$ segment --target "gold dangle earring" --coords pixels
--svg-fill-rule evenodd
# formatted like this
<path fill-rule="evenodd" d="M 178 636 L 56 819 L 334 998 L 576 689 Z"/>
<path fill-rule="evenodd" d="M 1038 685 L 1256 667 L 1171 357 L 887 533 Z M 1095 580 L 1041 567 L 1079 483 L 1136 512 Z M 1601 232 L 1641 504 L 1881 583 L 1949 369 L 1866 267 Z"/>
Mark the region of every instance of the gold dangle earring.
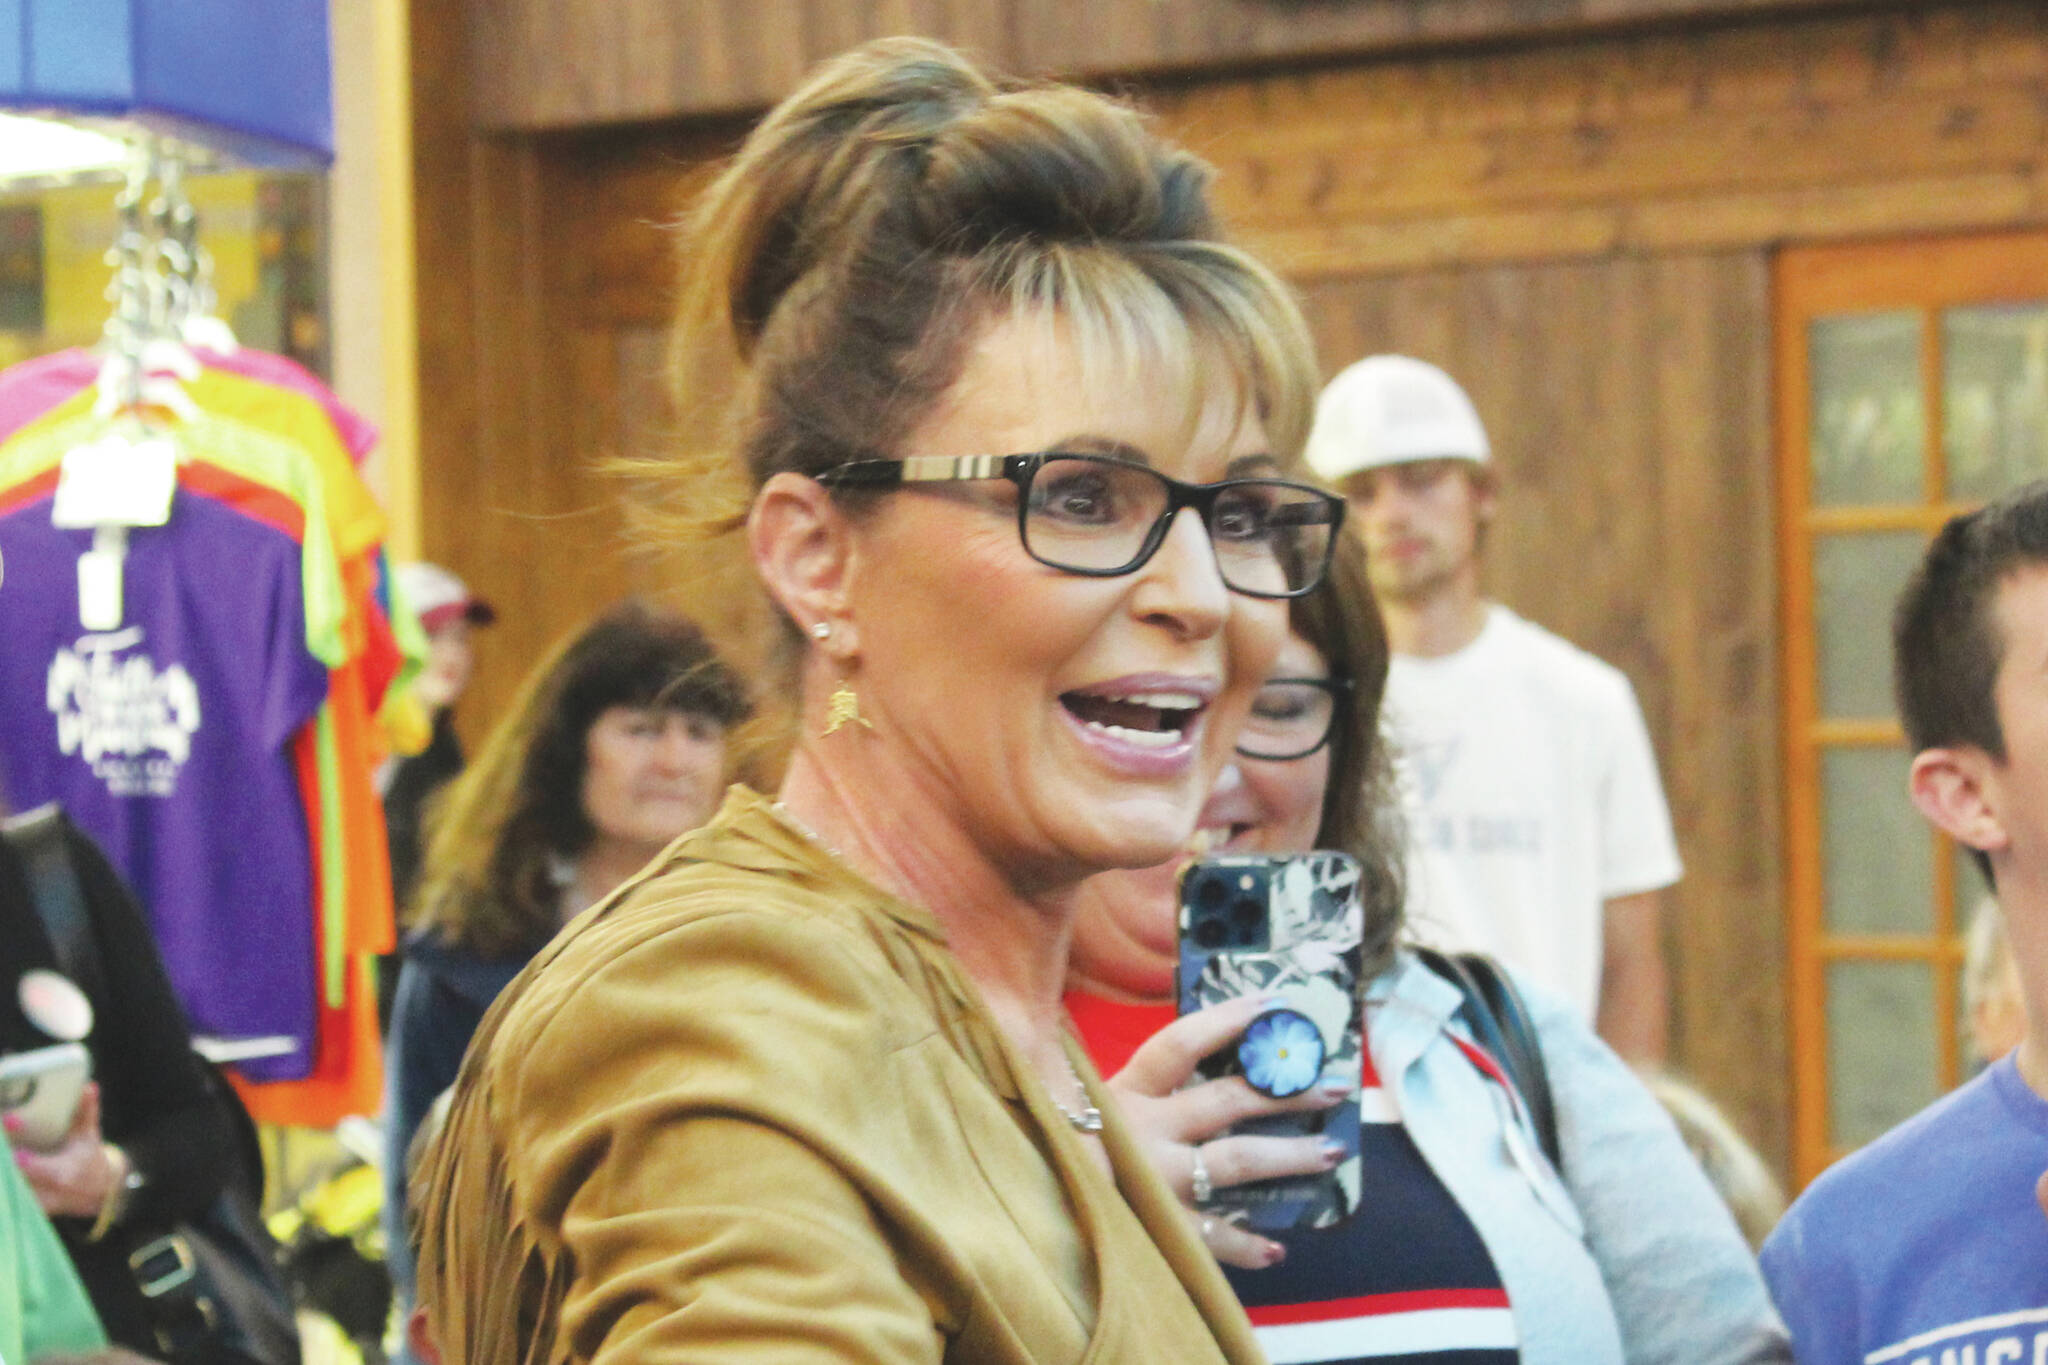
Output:
<path fill-rule="evenodd" d="M 828 715 L 823 734 L 830 735 L 849 724 L 856 724 L 863 728 L 873 730 L 872 723 L 860 714 L 857 694 L 848 680 L 842 679 L 828 700 Z"/>
<path fill-rule="evenodd" d="M 851 723 L 872 731 L 872 723 L 860 714 L 858 697 L 848 680 L 842 678 L 835 690 L 828 699 L 828 715 L 822 734 L 831 735 Z M 829 623 L 821 621 L 811 625 L 810 634 L 821 643 L 830 638 L 832 628 Z"/>

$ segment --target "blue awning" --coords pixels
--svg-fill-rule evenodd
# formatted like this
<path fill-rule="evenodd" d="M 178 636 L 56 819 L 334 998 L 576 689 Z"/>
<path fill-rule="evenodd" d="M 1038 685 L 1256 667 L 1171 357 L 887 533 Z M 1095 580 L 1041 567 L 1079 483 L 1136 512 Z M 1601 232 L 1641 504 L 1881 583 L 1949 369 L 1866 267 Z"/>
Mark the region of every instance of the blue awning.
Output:
<path fill-rule="evenodd" d="M 0 0 L 0 108 L 132 121 L 151 130 L 206 145 L 242 162 L 267 166 L 328 164 L 334 152 L 327 0 Z"/>

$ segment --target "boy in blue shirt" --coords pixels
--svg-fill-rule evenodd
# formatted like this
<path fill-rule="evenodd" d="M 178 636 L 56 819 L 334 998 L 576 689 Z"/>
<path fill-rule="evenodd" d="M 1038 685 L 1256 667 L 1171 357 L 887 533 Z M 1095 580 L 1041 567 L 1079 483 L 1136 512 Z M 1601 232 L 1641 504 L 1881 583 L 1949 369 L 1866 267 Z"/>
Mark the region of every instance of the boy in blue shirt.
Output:
<path fill-rule="evenodd" d="M 2040 1365 L 2048 1360 L 2048 1222 L 2032 1194 L 2048 1166 L 2048 482 L 2038 482 L 1946 524 L 1899 600 L 1894 619 L 1895 680 L 1903 725 L 1914 751 L 1909 790 L 1922 815 L 1969 850 L 1989 876 L 2004 910 L 2022 985 L 2028 1032 L 2020 1046 L 1972 1081 L 1824 1173 L 1799 1199 L 1762 1248 L 1763 1267 L 1803 1365 Z"/>

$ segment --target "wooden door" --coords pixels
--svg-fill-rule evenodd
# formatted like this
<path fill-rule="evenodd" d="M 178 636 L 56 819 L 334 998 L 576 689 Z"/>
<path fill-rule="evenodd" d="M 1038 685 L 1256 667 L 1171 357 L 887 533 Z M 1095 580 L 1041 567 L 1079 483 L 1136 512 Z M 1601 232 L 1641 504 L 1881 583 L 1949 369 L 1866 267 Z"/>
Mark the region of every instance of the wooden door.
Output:
<path fill-rule="evenodd" d="M 1795 1174 L 1801 1183 L 1937 1097 L 1967 1073 L 1957 1007 L 1961 928 L 1984 888 L 1968 860 L 1920 819 L 1906 796 L 1907 753 L 1893 703 L 1889 625 L 1892 605 L 1930 536 L 1949 516 L 2048 472 L 2048 232 L 1786 250 L 1775 266 L 1784 646 L 1786 812 Z"/>

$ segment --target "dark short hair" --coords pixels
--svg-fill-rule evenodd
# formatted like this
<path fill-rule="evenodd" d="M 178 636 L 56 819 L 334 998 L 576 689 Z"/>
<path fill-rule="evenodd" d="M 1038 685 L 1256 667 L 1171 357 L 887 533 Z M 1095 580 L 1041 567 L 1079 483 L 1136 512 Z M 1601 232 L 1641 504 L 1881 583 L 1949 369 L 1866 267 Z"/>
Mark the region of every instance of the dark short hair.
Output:
<path fill-rule="evenodd" d="M 2036 564 L 2048 565 L 2048 480 L 2033 482 L 1978 510 L 1952 518 L 1937 535 L 1898 600 L 1893 617 L 1894 679 L 1899 714 L 1912 750 L 1967 745 L 2002 763 L 2007 754 L 1993 693 L 2006 644 L 1994 615 L 1998 588 L 2014 571 Z M 1975 860 L 1989 879 L 1988 861 L 1980 853 Z"/>

